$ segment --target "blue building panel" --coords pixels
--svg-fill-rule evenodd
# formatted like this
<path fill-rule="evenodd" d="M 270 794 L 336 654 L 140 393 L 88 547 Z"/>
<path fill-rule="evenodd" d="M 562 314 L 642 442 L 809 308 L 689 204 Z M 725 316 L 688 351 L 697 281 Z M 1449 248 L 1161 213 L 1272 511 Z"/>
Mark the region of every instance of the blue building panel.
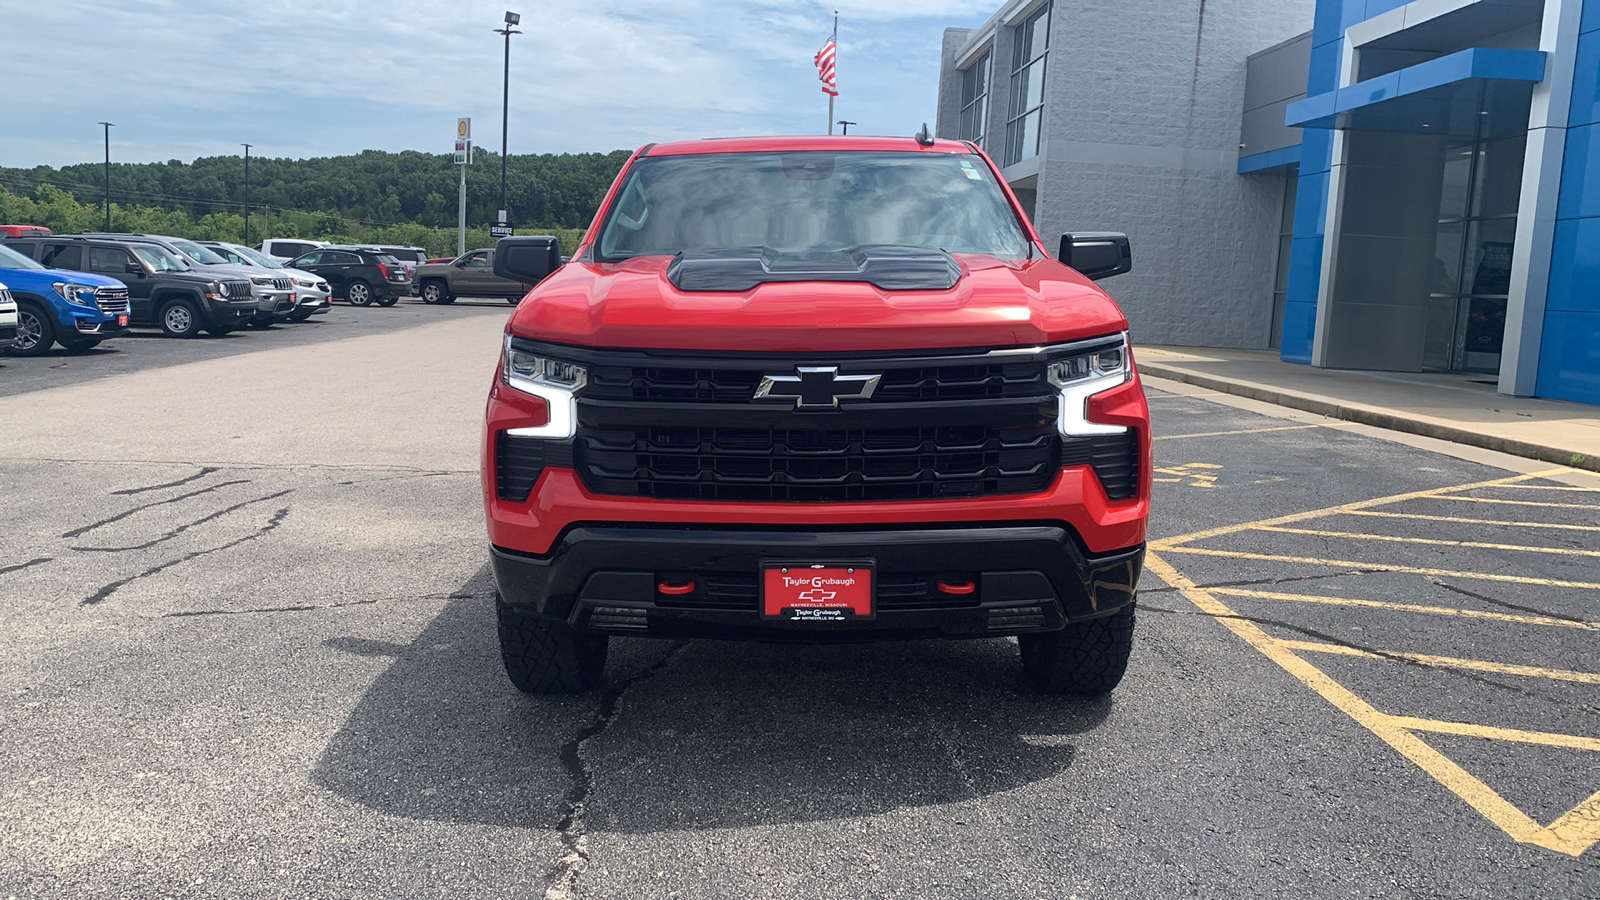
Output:
<path fill-rule="evenodd" d="M 1587 0 L 1584 7 L 1580 30 L 1584 33 L 1595 31 L 1600 31 L 1600 3 L 1593 0 Z"/>
<path fill-rule="evenodd" d="M 1334 130 L 1322 128 L 1305 128 L 1302 133 L 1301 154 L 1301 176 L 1331 171 Z"/>
<path fill-rule="evenodd" d="M 1600 405 L 1600 312 L 1547 311 L 1536 390 L 1543 397 Z"/>
<path fill-rule="evenodd" d="M 1339 86 L 1342 64 L 1343 40 L 1338 40 L 1314 47 L 1311 53 L 1308 77 L 1308 95 L 1317 95 L 1335 91 Z"/>
<path fill-rule="evenodd" d="M 1343 22 L 1345 1 L 1341 0 L 1318 0 L 1314 17 L 1312 45 L 1317 47 L 1343 37 L 1344 30 L 1347 26 Z M 1361 5 L 1365 0 L 1351 0 L 1352 5 Z"/>
<path fill-rule="evenodd" d="M 1576 62 L 1569 125 L 1574 127 L 1584 125 L 1600 123 L 1600 31 L 1583 35 L 1580 39 Z M 1600 9 L 1600 0 L 1586 8 Z"/>
<path fill-rule="evenodd" d="M 1556 311 L 1600 313 L 1600 218 L 1558 220 L 1553 240 L 1551 274 L 1545 309 Z"/>
<path fill-rule="evenodd" d="M 1557 218 L 1568 219 L 1600 216 L 1600 124 L 1568 129 Z"/>
<path fill-rule="evenodd" d="M 1263 153 L 1240 157 L 1237 171 L 1241 174 L 1261 173 L 1269 170 L 1297 164 L 1301 161 L 1301 147 L 1297 145 Z"/>
<path fill-rule="evenodd" d="M 1285 305 L 1280 357 L 1283 361 L 1309 365 L 1312 360 L 1312 355 L 1317 306 L 1316 302 L 1287 302 Z"/>
<path fill-rule="evenodd" d="M 1325 232 L 1327 201 L 1331 177 L 1329 171 L 1310 175 L 1302 174 L 1299 180 L 1293 226 L 1293 233 L 1296 239 L 1324 237 Z"/>

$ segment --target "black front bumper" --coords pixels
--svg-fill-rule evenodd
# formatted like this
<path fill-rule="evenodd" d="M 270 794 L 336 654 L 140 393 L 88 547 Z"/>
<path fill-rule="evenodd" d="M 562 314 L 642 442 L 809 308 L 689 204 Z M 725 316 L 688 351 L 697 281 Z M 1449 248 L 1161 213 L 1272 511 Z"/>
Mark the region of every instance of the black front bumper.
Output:
<path fill-rule="evenodd" d="M 948 526 L 886 530 L 804 530 L 663 526 L 580 526 L 569 530 L 548 556 L 535 556 L 492 546 L 492 563 L 501 598 L 527 612 L 568 623 L 582 631 L 664 637 L 698 637 L 809 643 L 1000 636 L 1059 630 L 1069 623 L 1111 614 L 1133 601 L 1145 551 L 1142 546 L 1099 557 L 1085 557 L 1068 528 L 1049 524 L 997 526 Z M 846 559 L 876 562 L 875 617 L 838 622 L 799 622 L 761 617 L 756 583 L 762 562 L 791 560 L 806 563 Z M 673 597 L 658 590 L 660 584 L 691 582 L 696 586 L 691 594 Z M 974 584 L 974 592 L 955 596 L 937 589 L 939 581 Z"/>

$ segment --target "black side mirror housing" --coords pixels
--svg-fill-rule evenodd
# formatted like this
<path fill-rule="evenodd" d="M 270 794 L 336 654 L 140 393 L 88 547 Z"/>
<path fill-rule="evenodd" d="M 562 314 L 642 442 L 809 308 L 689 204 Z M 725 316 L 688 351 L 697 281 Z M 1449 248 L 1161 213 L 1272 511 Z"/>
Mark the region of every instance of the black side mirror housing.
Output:
<path fill-rule="evenodd" d="M 125 274 L 140 276 L 146 275 L 146 271 L 140 264 L 130 261 L 125 264 Z"/>
<path fill-rule="evenodd" d="M 1082 232 L 1062 234 L 1057 260 L 1092 280 L 1100 280 L 1132 271 L 1131 244 L 1126 234 L 1107 232 Z"/>
<path fill-rule="evenodd" d="M 497 244 L 494 254 L 493 269 L 495 275 L 501 278 L 530 285 L 538 283 L 561 266 L 560 241 L 555 236 L 516 236 L 501 239 Z"/>

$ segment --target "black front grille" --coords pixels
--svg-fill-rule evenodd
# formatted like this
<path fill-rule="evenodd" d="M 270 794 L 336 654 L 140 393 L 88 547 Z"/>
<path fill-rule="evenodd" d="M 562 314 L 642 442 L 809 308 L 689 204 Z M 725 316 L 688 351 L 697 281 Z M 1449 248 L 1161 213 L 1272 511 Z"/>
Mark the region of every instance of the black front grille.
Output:
<path fill-rule="evenodd" d="M 792 365 L 747 363 L 742 366 L 708 363 L 701 365 L 602 365 L 591 368 L 584 397 L 597 400 L 729 404 L 750 404 L 764 374 L 793 374 Z M 924 365 L 897 363 L 888 367 L 868 362 L 840 364 L 840 374 L 882 374 L 871 401 L 880 403 L 1028 398 L 1050 393 L 1041 364 L 1036 361 L 1005 363 L 940 364 L 931 361 Z"/>
<path fill-rule="evenodd" d="M 1137 430 L 1130 429 L 1123 434 L 1070 438 L 1065 441 L 1062 452 L 1062 464 L 1068 466 L 1087 465 L 1092 467 L 1102 484 L 1108 497 L 1113 500 L 1127 500 L 1137 494 L 1140 463 L 1140 436 Z"/>
<path fill-rule="evenodd" d="M 874 502 L 1032 493 L 1047 489 L 1059 468 L 1060 444 L 1052 421 L 1022 427 L 970 426 L 828 430 L 706 427 L 586 428 L 579 435 L 577 465 L 585 483 L 595 492 L 669 499 L 725 500 L 751 502 Z"/>

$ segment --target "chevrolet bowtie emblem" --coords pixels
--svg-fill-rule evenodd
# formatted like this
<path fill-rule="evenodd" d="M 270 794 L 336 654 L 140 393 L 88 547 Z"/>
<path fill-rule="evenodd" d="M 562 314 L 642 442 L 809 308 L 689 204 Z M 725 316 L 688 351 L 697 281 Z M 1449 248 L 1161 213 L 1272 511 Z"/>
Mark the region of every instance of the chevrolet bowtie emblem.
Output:
<path fill-rule="evenodd" d="M 754 395 L 754 400 L 793 400 L 796 409 L 834 409 L 839 407 L 841 399 L 864 400 L 872 396 L 881 379 L 882 375 L 838 375 L 838 367 L 796 367 L 796 375 L 764 375 Z"/>

